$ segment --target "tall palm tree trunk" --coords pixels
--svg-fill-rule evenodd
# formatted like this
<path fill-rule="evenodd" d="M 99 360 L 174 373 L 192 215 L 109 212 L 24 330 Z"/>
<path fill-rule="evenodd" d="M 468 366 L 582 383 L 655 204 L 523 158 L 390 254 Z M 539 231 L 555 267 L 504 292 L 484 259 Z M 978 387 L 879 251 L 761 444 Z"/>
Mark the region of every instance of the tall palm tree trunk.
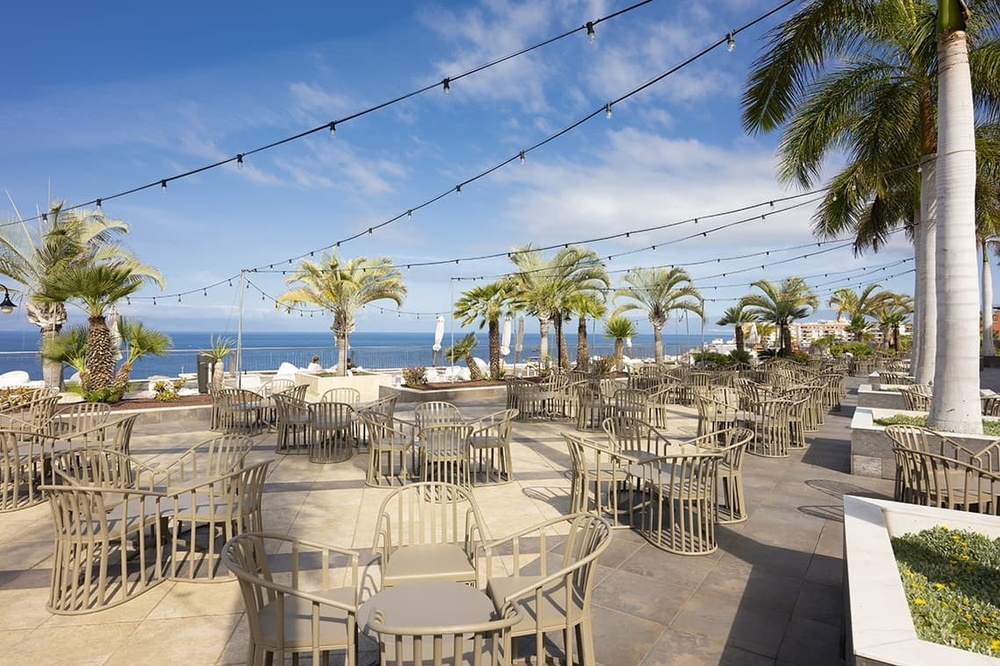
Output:
<path fill-rule="evenodd" d="M 982 268 L 981 272 L 982 282 L 982 294 L 981 298 L 982 314 L 982 355 L 987 356 L 995 355 L 992 324 L 992 302 L 993 298 L 992 289 L 992 274 L 989 259 L 989 247 L 985 238 L 982 243 Z"/>
<path fill-rule="evenodd" d="M 655 361 L 659 364 L 663 362 L 663 358 L 664 352 L 663 347 L 662 332 L 663 322 L 652 322 L 654 338 L 654 355 Z"/>
<path fill-rule="evenodd" d="M 745 351 L 745 335 L 743 329 L 742 323 L 737 323 L 734 328 L 735 328 L 735 339 L 736 349 L 741 353 Z"/>
<path fill-rule="evenodd" d="M 578 320 L 578 340 L 576 360 L 576 369 L 586 371 L 589 365 L 589 350 L 587 336 L 587 318 L 581 315 Z"/>
<path fill-rule="evenodd" d="M 50 340 L 57 336 L 67 319 L 66 309 L 64 303 L 40 303 L 29 299 L 24 303 L 28 321 L 40 329 L 40 350 Z M 53 361 L 42 359 L 42 370 L 44 383 L 47 388 L 63 389 L 63 364 L 58 361 Z"/>
<path fill-rule="evenodd" d="M 542 317 L 538 317 L 539 324 L 540 340 L 539 353 L 541 362 L 544 364 L 548 355 L 548 337 L 550 321 L 549 317 Z"/>
<path fill-rule="evenodd" d="M 915 271 L 916 275 L 915 304 L 917 311 L 915 316 L 913 373 L 918 383 L 930 383 L 934 376 L 937 351 L 937 299 L 936 284 L 937 266 L 936 262 L 937 242 L 937 155 L 925 155 L 921 162 L 921 183 L 920 214 L 915 236 Z"/>
<path fill-rule="evenodd" d="M 569 370 L 569 363 L 568 352 L 563 332 L 563 320 L 562 313 L 559 311 L 553 319 L 556 336 L 558 367 L 562 370 Z"/>
<path fill-rule="evenodd" d="M 347 370 L 347 362 L 349 347 L 349 336 L 345 334 L 335 333 L 335 340 L 338 351 L 337 375 L 342 376 L 346 376 Z"/>
<path fill-rule="evenodd" d="M 965 32 L 955 27 L 958 4 L 955 0 L 939 0 L 940 33 L 938 44 L 939 77 L 938 160 L 938 276 L 937 297 L 939 341 L 935 363 L 934 390 L 927 426 L 941 430 L 969 433 L 982 433 L 978 367 L 977 322 L 979 317 L 975 239 L 975 190 L 976 166 L 972 91 Z"/>

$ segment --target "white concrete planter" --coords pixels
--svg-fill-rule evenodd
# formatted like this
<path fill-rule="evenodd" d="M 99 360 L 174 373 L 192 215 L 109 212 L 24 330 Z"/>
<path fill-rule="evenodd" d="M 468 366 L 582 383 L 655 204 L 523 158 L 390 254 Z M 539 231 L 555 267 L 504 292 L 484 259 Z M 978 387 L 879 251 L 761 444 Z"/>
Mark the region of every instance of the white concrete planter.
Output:
<path fill-rule="evenodd" d="M 352 376 L 336 376 L 325 373 L 315 373 L 298 370 L 295 374 L 295 383 L 308 385 L 306 396 L 306 401 L 318 401 L 328 389 L 349 387 L 360 391 L 362 402 L 374 401 L 380 397 L 380 386 L 392 386 L 394 382 L 394 375 L 372 373 L 356 374 Z"/>
<path fill-rule="evenodd" d="M 848 496 L 844 496 L 845 585 L 847 622 L 847 654 L 853 655 L 856 666 L 906 665 L 953 666 L 1000 664 L 999 659 L 925 641 L 917 638 L 889 538 L 942 525 L 955 529 L 973 530 L 995 538 L 1000 537 L 1000 517 Z"/>
<path fill-rule="evenodd" d="M 922 415 L 927 413 L 897 409 L 859 408 L 855 410 L 851 425 L 851 473 L 855 475 L 891 479 L 895 478 L 895 461 L 891 450 L 892 442 L 885 433 L 885 427 L 873 422 L 878 419 L 890 417 L 897 414 Z M 980 451 L 996 439 L 991 436 L 954 433 L 946 433 L 949 438 L 974 451 Z"/>
<path fill-rule="evenodd" d="M 870 384 L 861 384 L 858 389 L 857 406 L 860 407 L 886 409 L 903 410 L 905 406 L 902 394 L 898 391 L 886 390 L 883 388 L 876 388 Z"/>

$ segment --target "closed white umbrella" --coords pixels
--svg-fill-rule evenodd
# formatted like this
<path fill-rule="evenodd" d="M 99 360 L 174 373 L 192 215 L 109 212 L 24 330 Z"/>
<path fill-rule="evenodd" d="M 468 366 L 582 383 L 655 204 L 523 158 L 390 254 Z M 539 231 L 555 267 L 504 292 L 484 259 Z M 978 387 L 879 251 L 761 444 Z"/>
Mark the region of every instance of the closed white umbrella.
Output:
<path fill-rule="evenodd" d="M 519 317 L 517 321 L 515 349 L 515 375 L 516 373 L 516 368 L 519 358 L 520 353 L 523 351 L 524 325 L 524 317 Z"/>
<path fill-rule="evenodd" d="M 751 326 L 750 331 L 746 339 L 746 343 L 753 347 L 760 343 L 760 338 L 756 323 L 752 323 Z"/>
<path fill-rule="evenodd" d="M 443 339 L 445 322 L 444 317 L 439 315 L 437 318 L 434 337 L 434 343 L 432 347 L 433 353 L 432 366 L 436 366 L 437 356 L 442 347 L 441 344 Z"/>
<path fill-rule="evenodd" d="M 505 357 L 510 354 L 511 332 L 511 319 L 509 316 L 504 319 L 501 331 L 500 352 L 501 356 Z"/>

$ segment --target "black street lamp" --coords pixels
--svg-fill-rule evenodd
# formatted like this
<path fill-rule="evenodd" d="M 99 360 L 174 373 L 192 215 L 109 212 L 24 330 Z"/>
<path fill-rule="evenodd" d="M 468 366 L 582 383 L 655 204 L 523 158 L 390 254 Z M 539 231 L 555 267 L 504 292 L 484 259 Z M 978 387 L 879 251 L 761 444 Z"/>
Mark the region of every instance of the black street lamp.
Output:
<path fill-rule="evenodd" d="M 0 303 L 0 313 L 7 314 L 11 314 L 16 306 L 16 304 L 11 300 L 8 288 L 1 284 L 0 285 L 4 290 L 5 294 L 3 299 Z"/>

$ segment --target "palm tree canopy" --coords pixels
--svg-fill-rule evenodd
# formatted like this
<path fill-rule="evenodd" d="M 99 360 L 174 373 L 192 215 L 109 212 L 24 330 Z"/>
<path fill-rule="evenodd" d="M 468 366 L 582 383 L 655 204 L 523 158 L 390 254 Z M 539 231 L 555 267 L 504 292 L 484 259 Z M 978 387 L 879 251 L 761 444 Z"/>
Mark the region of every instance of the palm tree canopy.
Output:
<path fill-rule="evenodd" d="M 43 302 L 62 302 L 75 299 L 80 301 L 90 317 L 102 316 L 112 305 L 136 292 L 152 279 L 143 274 L 135 273 L 129 263 L 103 263 L 99 264 L 74 264 L 55 275 L 47 276 L 36 295 L 37 299 Z"/>
<path fill-rule="evenodd" d="M 464 292 L 456 302 L 454 308 L 454 314 L 463 326 L 479 321 L 479 329 L 489 322 L 498 321 L 509 312 L 509 305 L 512 286 L 509 282 L 500 280 L 484 285 L 477 286 Z"/>
<path fill-rule="evenodd" d="M 293 273 L 286 278 L 286 283 L 302 283 L 297 287 L 290 289 L 277 298 L 277 303 L 291 306 L 309 304 L 323 308 L 334 314 L 333 330 L 339 337 L 350 334 L 354 328 L 354 314 L 356 310 L 372 302 L 387 299 L 401 306 L 407 293 L 401 274 L 390 258 L 384 257 L 371 258 L 359 257 L 344 260 L 335 253 L 324 253 L 318 262 L 304 260 Z"/>
<path fill-rule="evenodd" d="M 513 298 L 517 306 L 542 319 L 549 319 L 562 310 L 569 310 L 568 306 L 576 295 L 591 295 L 598 297 L 611 285 L 606 269 L 595 251 L 572 246 L 563 248 L 547 259 L 540 251 L 529 244 L 514 249 L 509 256 L 519 271 L 510 277 L 515 293 Z"/>
<path fill-rule="evenodd" d="M 866 286 L 860 293 L 846 287 L 837 289 L 831 297 L 828 304 L 837 308 L 836 316 L 838 320 L 845 314 L 850 318 L 871 316 L 880 305 L 888 300 L 892 300 L 894 295 L 888 291 L 876 291 L 881 289 L 881 285 L 872 283 Z"/>
<path fill-rule="evenodd" d="M 724 311 L 723 316 L 715 323 L 720 326 L 735 325 L 739 325 L 756 321 L 757 315 L 747 307 L 746 303 L 741 299 L 737 304 L 728 308 Z"/>
<path fill-rule="evenodd" d="M 668 268 L 633 268 L 622 278 L 625 285 L 615 290 L 614 299 L 624 298 L 632 300 L 617 306 L 612 314 L 619 314 L 631 310 L 642 310 L 646 312 L 649 320 L 655 327 L 661 327 L 673 310 L 685 310 L 701 316 L 703 312 L 701 295 L 691 282 L 688 272 L 680 267 Z"/>
<path fill-rule="evenodd" d="M 760 290 L 760 294 L 747 294 L 743 299 L 746 306 L 760 319 L 781 326 L 787 326 L 791 321 L 808 317 L 811 311 L 819 307 L 819 299 L 801 277 L 790 277 L 777 284 L 765 279 L 755 281 L 751 285 Z"/>

